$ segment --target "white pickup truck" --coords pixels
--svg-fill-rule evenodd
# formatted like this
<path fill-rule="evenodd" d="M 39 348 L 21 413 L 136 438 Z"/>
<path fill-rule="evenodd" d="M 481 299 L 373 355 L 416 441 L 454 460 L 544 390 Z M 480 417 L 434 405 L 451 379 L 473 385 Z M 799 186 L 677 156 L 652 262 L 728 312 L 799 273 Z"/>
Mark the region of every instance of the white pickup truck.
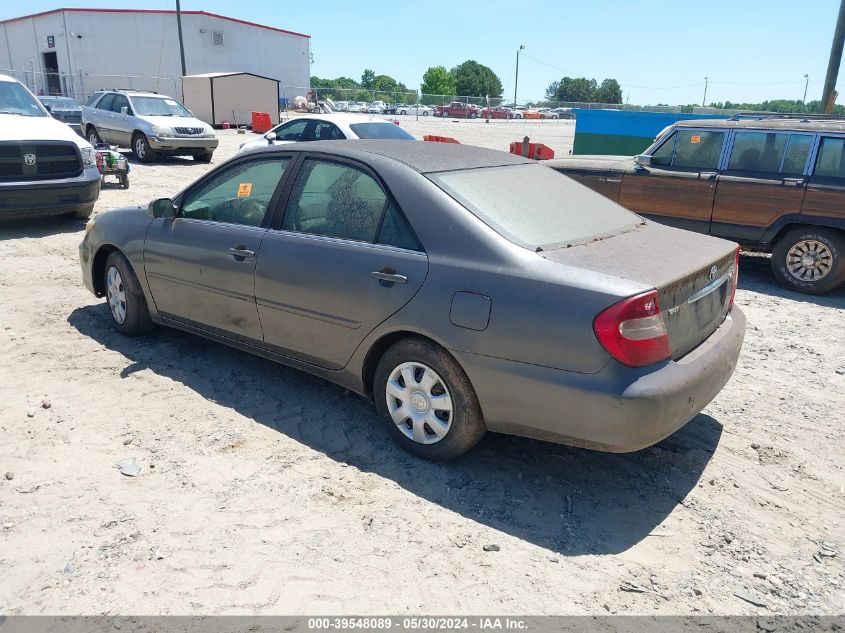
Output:
<path fill-rule="evenodd" d="M 0 220 L 67 214 L 79 218 L 89 218 L 100 193 L 101 175 L 96 164 L 96 152 L 90 143 L 76 134 L 69 126 L 53 117 L 27 88 L 12 77 L 0 75 Z"/>

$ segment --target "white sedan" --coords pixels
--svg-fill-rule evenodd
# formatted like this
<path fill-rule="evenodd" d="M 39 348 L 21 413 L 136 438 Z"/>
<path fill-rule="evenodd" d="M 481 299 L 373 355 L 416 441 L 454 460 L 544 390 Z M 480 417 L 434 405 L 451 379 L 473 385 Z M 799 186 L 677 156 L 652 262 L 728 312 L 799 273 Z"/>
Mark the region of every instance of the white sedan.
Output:
<path fill-rule="evenodd" d="M 265 134 L 241 144 L 239 153 L 255 148 L 290 143 L 308 141 L 354 139 L 386 139 L 417 140 L 394 122 L 379 117 L 342 113 L 331 113 L 300 116 L 289 120 L 273 128 Z"/>
<path fill-rule="evenodd" d="M 430 107 L 420 104 L 407 105 L 403 105 L 396 108 L 396 114 L 403 115 L 414 115 L 427 116 L 431 115 L 433 111 Z"/>

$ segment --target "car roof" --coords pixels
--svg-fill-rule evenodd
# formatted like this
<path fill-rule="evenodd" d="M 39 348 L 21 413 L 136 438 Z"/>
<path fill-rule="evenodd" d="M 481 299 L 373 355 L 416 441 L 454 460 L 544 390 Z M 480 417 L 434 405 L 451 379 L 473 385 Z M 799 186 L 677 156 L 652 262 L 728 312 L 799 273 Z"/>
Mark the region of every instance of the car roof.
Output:
<path fill-rule="evenodd" d="M 400 162 L 420 173 L 430 173 L 521 164 L 535 164 L 535 162 L 509 153 L 469 145 L 420 141 L 367 139 L 357 140 L 319 141 L 272 146 L 259 150 L 265 152 L 303 151 L 316 152 L 326 152 L 337 156 L 356 158 L 365 162 L 373 154 Z"/>
<path fill-rule="evenodd" d="M 699 127 L 738 129 L 766 129 L 806 131 L 814 132 L 823 131 L 845 132 L 845 119 L 805 119 L 768 117 L 757 119 L 692 119 L 675 122 L 675 126 L 679 128 L 701 128 Z"/>

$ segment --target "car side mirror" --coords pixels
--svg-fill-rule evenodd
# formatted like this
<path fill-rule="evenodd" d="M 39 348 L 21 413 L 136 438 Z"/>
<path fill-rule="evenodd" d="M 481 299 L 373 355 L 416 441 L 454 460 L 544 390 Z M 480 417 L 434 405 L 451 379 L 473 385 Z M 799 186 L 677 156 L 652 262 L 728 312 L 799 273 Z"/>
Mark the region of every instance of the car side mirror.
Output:
<path fill-rule="evenodd" d="M 651 166 L 652 162 L 652 157 L 653 156 L 643 154 L 635 156 L 635 161 L 639 166 L 643 167 L 647 167 Z"/>
<path fill-rule="evenodd" d="M 151 201 L 148 208 L 150 216 L 157 219 L 171 219 L 176 217 L 177 211 L 177 207 L 171 199 L 167 198 L 162 198 Z"/>
<path fill-rule="evenodd" d="M 272 131 L 265 134 L 264 137 L 268 142 L 272 142 L 279 139 L 278 138 L 277 133 Z"/>
<path fill-rule="evenodd" d="M 44 104 L 44 106 L 48 113 L 50 113 L 52 116 L 52 108 L 48 105 Z"/>
<path fill-rule="evenodd" d="M 123 106 L 120 110 L 121 115 L 125 115 L 124 116 L 128 115 L 129 109 L 127 106 Z"/>

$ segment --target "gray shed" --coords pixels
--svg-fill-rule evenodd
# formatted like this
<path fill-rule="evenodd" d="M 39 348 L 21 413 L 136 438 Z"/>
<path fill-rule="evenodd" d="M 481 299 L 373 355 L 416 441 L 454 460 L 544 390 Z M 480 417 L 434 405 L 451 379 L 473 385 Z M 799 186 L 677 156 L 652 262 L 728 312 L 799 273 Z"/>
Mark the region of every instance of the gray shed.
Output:
<path fill-rule="evenodd" d="M 252 112 L 267 112 L 273 125 L 279 124 L 279 81 L 274 79 L 246 72 L 221 72 L 186 76 L 182 78 L 184 105 L 193 112 L 196 117 L 214 126 L 219 126 L 226 122 L 239 125 L 250 124 L 252 119 Z"/>

